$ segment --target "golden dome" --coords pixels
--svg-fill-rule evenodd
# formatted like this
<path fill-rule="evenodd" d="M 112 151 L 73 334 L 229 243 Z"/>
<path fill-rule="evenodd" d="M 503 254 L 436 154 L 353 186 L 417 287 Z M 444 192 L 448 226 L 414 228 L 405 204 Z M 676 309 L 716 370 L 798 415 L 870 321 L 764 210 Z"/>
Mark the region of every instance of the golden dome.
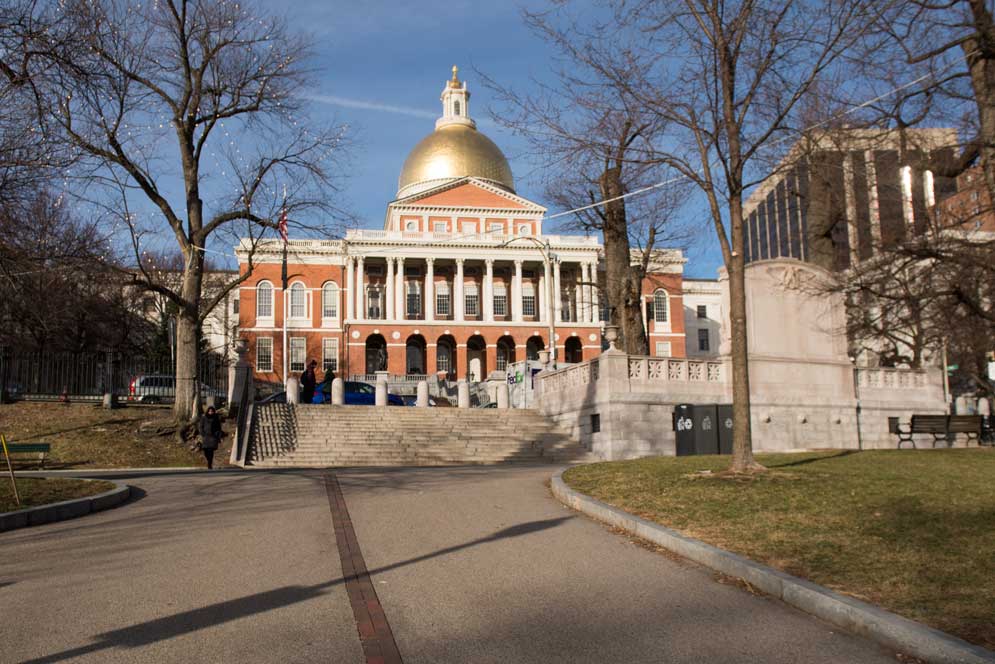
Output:
<path fill-rule="evenodd" d="M 468 124 L 447 124 L 438 128 L 419 142 L 405 160 L 399 179 L 398 199 L 441 184 L 450 179 L 472 176 L 487 180 L 514 193 L 514 184 L 511 170 L 506 158 L 494 142 Z"/>

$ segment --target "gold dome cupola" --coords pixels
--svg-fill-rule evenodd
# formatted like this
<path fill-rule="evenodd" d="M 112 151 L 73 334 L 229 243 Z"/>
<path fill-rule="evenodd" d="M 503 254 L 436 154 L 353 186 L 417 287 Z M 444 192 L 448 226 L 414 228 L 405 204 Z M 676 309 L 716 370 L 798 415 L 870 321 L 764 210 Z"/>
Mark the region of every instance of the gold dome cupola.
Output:
<path fill-rule="evenodd" d="M 506 158 L 496 144 L 476 129 L 476 123 L 470 118 L 468 105 L 470 96 L 466 83 L 458 79 L 458 69 L 454 65 L 451 79 L 447 81 L 441 95 L 443 114 L 436 122 L 436 130 L 418 143 L 405 160 L 399 179 L 397 198 L 403 198 L 462 177 L 471 176 L 483 179 L 514 193 L 514 184 L 511 170 Z"/>

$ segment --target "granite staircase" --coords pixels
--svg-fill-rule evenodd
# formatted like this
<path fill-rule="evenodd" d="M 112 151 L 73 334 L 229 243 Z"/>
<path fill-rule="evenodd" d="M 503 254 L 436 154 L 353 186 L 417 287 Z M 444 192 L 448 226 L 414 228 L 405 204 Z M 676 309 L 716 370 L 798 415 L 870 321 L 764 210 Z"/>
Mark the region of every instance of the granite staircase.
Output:
<path fill-rule="evenodd" d="M 590 462 L 598 460 L 568 435 L 535 411 L 519 409 L 472 409 L 267 404 L 256 406 L 248 457 L 249 465 L 264 467 L 424 466 L 509 463 L 517 462 L 548 463 Z"/>

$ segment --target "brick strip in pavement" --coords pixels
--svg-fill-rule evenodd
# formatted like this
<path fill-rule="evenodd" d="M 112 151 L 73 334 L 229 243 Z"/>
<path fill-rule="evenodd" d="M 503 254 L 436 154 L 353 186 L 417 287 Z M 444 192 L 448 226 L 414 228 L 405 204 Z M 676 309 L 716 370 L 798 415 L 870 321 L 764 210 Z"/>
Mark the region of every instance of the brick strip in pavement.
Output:
<path fill-rule="evenodd" d="M 343 577 L 367 664 L 399 664 L 403 662 L 385 613 L 376 592 L 366 566 L 338 480 L 333 472 L 325 472 L 325 485 L 332 517 L 337 546 L 340 555 Z"/>

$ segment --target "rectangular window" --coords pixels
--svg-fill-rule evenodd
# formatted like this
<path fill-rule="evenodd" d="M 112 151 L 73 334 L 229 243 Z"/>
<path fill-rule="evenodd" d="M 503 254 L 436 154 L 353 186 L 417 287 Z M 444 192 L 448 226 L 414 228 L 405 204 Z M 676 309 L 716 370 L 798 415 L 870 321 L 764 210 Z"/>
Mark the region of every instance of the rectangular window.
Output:
<path fill-rule="evenodd" d="M 697 305 L 696 309 L 697 313 L 697 319 L 707 319 L 707 305 Z"/>
<path fill-rule="evenodd" d="M 433 228 L 434 232 L 439 233 L 447 233 L 447 222 L 433 222 Z"/>
<path fill-rule="evenodd" d="M 661 357 L 671 357 L 671 342 L 656 342 L 656 356 Z"/>
<path fill-rule="evenodd" d="M 522 303 L 523 307 L 523 316 L 528 317 L 536 317 L 536 312 L 535 306 L 536 304 L 536 300 L 534 295 L 523 295 Z"/>
<path fill-rule="evenodd" d="M 468 234 L 476 234 L 478 231 L 478 226 L 476 222 L 462 222 L 462 229 L 463 233 Z"/>
<path fill-rule="evenodd" d="M 504 234 L 504 224 L 499 222 L 495 222 L 488 225 L 488 232 L 492 234 Z"/>
<path fill-rule="evenodd" d="M 381 319 L 381 313 L 380 292 L 379 288 L 374 287 L 368 289 L 367 296 L 367 305 L 368 309 L 367 314 L 367 318 L 374 320 Z"/>
<path fill-rule="evenodd" d="M 494 286 L 494 295 L 493 299 L 494 315 L 497 316 L 507 316 L 507 298 L 505 284 L 496 283 Z"/>
<path fill-rule="evenodd" d="M 436 301 L 436 315 L 439 317 L 448 317 L 451 315 L 450 306 L 450 294 L 448 284 L 444 282 L 440 282 L 437 286 Z"/>
<path fill-rule="evenodd" d="M 302 337 L 294 337 L 290 339 L 290 357 L 289 370 L 292 372 L 301 372 L 305 370 L 306 352 L 306 339 Z"/>
<path fill-rule="evenodd" d="M 465 303 L 464 312 L 467 317 L 474 317 L 479 316 L 479 297 L 478 288 L 475 283 L 467 283 L 465 286 Z"/>
<path fill-rule="evenodd" d="M 534 291 L 534 287 L 532 283 L 524 283 L 522 286 L 522 314 L 526 317 L 535 317 L 536 313 L 536 300 Z"/>
<path fill-rule="evenodd" d="M 421 294 L 417 282 L 409 282 L 407 286 L 406 306 L 407 317 L 410 319 L 417 319 L 421 317 Z"/>
<path fill-rule="evenodd" d="M 240 300 L 237 296 L 232 302 L 232 313 L 234 314 L 238 314 L 239 312 Z"/>
<path fill-rule="evenodd" d="M 260 372 L 272 372 L 273 368 L 273 339 L 269 337 L 259 337 L 256 341 L 256 370 Z"/>
<path fill-rule="evenodd" d="M 322 345 L 322 367 L 325 372 L 331 371 L 338 372 L 338 350 L 339 340 L 336 338 L 324 338 Z"/>
<path fill-rule="evenodd" d="M 700 329 L 697 331 L 698 339 L 698 351 L 710 351 L 709 338 L 709 331 L 706 329 Z"/>

